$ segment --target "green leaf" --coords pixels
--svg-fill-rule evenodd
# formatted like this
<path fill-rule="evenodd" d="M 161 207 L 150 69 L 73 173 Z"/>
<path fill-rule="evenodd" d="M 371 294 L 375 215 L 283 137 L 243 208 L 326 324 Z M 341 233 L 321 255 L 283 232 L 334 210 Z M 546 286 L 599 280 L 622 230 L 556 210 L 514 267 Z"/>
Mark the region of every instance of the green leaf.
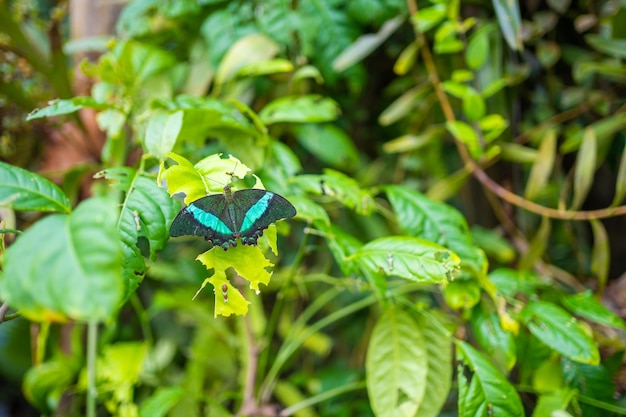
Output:
<path fill-rule="evenodd" d="M 510 371 L 516 363 L 517 357 L 515 336 L 513 334 L 504 330 L 501 324 L 500 317 L 496 311 L 486 311 L 485 305 L 478 305 L 473 311 L 471 323 L 473 332 L 478 342 L 486 354 L 490 357 L 492 362 L 502 371 Z"/>
<path fill-rule="evenodd" d="M 598 51 L 606 54 L 613 57 L 617 58 L 622 59 L 626 58 L 626 40 L 622 39 L 608 39 L 604 36 L 599 35 L 595 34 L 588 34 L 584 37 L 586 42 Z"/>
<path fill-rule="evenodd" d="M 215 270 L 213 276 L 207 278 L 198 292 L 208 283 L 213 285 L 215 297 L 215 318 L 219 315 L 228 317 L 232 314 L 243 315 L 247 313 L 250 302 L 245 299 L 235 284 L 229 281 L 226 271 L 232 268 L 239 278 L 247 280 L 251 289 L 260 292 L 259 284 L 268 285 L 272 274 L 269 270 L 275 265 L 264 257 L 263 252 L 259 246 L 238 245 L 225 251 L 215 246 L 196 258 L 209 269 Z M 225 285 L 227 297 L 223 296 Z"/>
<path fill-rule="evenodd" d="M 23 169 L 1 162 L 0 163 L 0 205 L 8 207 L 18 211 L 43 211 L 68 213 L 72 210 L 69 200 L 60 188 L 50 181 L 40 176 Z"/>
<path fill-rule="evenodd" d="M 413 281 L 423 283 L 441 283 L 453 278 L 459 266 L 460 261 L 457 255 L 441 246 L 421 238 L 393 236 L 376 239 L 369 242 L 356 251 L 350 258 L 362 269 L 371 273 L 392 276 L 396 276 Z"/>
<path fill-rule="evenodd" d="M 329 227 L 331 223 L 327 212 L 322 207 L 309 198 L 301 197 L 290 197 L 289 201 L 296 207 L 297 217 L 305 220 L 308 222 L 313 223 L 320 222 Z"/>
<path fill-rule="evenodd" d="M 626 147 L 622 152 L 622 154 L 617 175 L 615 189 L 615 195 L 611 206 L 616 206 L 620 204 L 624 199 L 626 195 Z"/>
<path fill-rule="evenodd" d="M 359 250 L 364 244 L 351 234 L 347 233 L 337 226 L 332 224 L 326 228 L 326 238 L 329 249 L 342 272 L 346 276 L 350 276 L 357 272 L 357 266 L 349 260 L 349 256 Z"/>
<path fill-rule="evenodd" d="M 103 321 L 111 318 L 119 307 L 123 295 L 122 262 L 119 234 L 116 229 L 117 208 L 114 202 L 101 198 L 90 198 L 79 205 L 71 215 L 52 215 L 38 222 L 19 237 L 7 250 L 4 256 L 4 269 L 0 285 L 0 297 L 26 317 L 34 321 L 66 320 Z"/>
<path fill-rule="evenodd" d="M 145 146 L 150 153 L 161 160 L 165 159 L 168 153 L 172 151 L 183 125 L 184 112 L 180 110 L 172 113 L 162 111 L 158 111 L 150 117 L 148 123 L 145 134 Z"/>
<path fill-rule="evenodd" d="M 286 73 L 293 72 L 295 68 L 292 62 L 286 59 L 280 58 L 276 58 L 265 61 L 262 61 L 246 65 L 240 68 L 235 75 L 237 77 L 250 77 L 266 75 Z"/>
<path fill-rule="evenodd" d="M 99 102 L 91 97 L 78 96 L 80 97 L 74 97 L 70 99 L 58 99 L 50 101 L 47 107 L 40 109 L 36 109 L 29 114 L 26 119 L 28 121 L 39 118 L 63 115 L 73 113 L 83 108 L 92 108 L 98 110 L 104 110 L 112 107 L 108 104 Z"/>
<path fill-rule="evenodd" d="M 554 167 L 554 163 L 556 154 L 556 141 L 557 139 L 555 130 L 550 130 L 543 138 L 539 146 L 537 157 L 531 169 L 527 183 L 525 193 L 525 197 L 532 200 L 539 195 L 540 191 L 543 191 Z"/>
<path fill-rule="evenodd" d="M 602 292 L 606 285 L 609 273 L 610 265 L 610 251 L 608 234 L 602 222 L 596 219 L 592 219 L 590 222 L 593 234 L 593 247 L 591 255 L 591 270 L 598 281 L 599 292 Z"/>
<path fill-rule="evenodd" d="M 375 34 L 366 34 L 362 35 L 358 38 L 349 46 L 333 61 L 332 66 L 335 71 L 341 72 L 352 66 L 356 63 L 361 61 L 368 56 L 390 37 L 405 21 L 405 17 L 401 15 L 393 18 L 385 22 L 379 31 Z"/>
<path fill-rule="evenodd" d="M 489 273 L 489 280 L 494 283 L 499 293 L 506 297 L 515 297 L 519 294 L 530 296 L 536 292 L 538 287 L 539 288 L 549 285 L 547 281 L 543 282 L 537 275 L 530 271 L 509 269 L 510 268 L 498 268 Z"/>
<path fill-rule="evenodd" d="M 378 122 L 383 126 L 387 126 L 392 124 L 411 114 L 426 94 L 430 93 L 430 88 L 426 86 L 417 87 L 411 88 L 404 92 L 398 97 L 387 107 L 382 111 L 378 118 Z"/>
<path fill-rule="evenodd" d="M 279 45 L 274 41 L 268 37 L 262 34 L 251 34 L 236 41 L 229 49 L 221 61 L 216 73 L 215 84 L 222 84 L 232 79 L 239 70 L 253 64 L 269 60 L 275 56 L 279 50 Z"/>
<path fill-rule="evenodd" d="M 169 197 L 167 193 L 157 185 L 156 179 L 140 176 L 134 169 L 121 167 L 104 170 L 100 175 L 113 181 L 115 187 L 124 193 L 124 199 L 117 227 L 121 237 L 124 262 L 124 274 L 128 284 L 127 297 L 135 291 L 146 268 L 142 253 L 137 244 L 141 236 L 147 239 L 149 246 L 148 251 L 150 260 L 155 260 L 156 252 L 163 249 L 169 237 L 169 228 L 173 219 L 179 210 L 179 205 Z"/>
<path fill-rule="evenodd" d="M 156 389 L 152 395 L 142 402 L 139 408 L 139 417 L 165 417 L 173 407 L 183 399 L 186 393 L 186 392 L 182 387 L 176 386 L 170 387 L 160 387 Z"/>
<path fill-rule="evenodd" d="M 418 13 L 417 13 L 411 17 L 412 22 L 417 28 L 421 33 L 425 33 L 437 25 L 445 19 L 446 15 L 446 6 L 443 4 L 436 4 L 429 7 L 421 8 Z"/>
<path fill-rule="evenodd" d="M 580 208 L 587 196 L 592 185 L 596 168 L 597 150 L 597 140 L 593 129 L 588 126 L 585 130 L 583 141 L 576 157 L 576 166 L 574 174 L 573 189 L 574 194 L 571 209 L 576 210 Z"/>
<path fill-rule="evenodd" d="M 465 55 L 466 62 L 469 68 L 473 70 L 479 70 L 486 62 L 490 51 L 489 44 L 489 36 L 493 29 L 493 25 L 487 25 L 475 31 L 469 38 L 467 49 Z"/>
<path fill-rule="evenodd" d="M 457 359 L 463 363 L 457 366 L 457 376 L 459 388 L 458 408 L 459 416 L 524 416 L 524 410 L 520 399 L 515 389 L 504 376 L 494 366 L 486 357 L 466 342 L 461 341 L 457 342 Z"/>
<path fill-rule="evenodd" d="M 477 134 L 473 128 L 465 122 L 459 121 L 454 121 L 450 122 L 446 122 L 446 128 L 455 139 L 465 144 L 467 147 L 471 155 L 475 159 L 479 159 L 483 154 Z"/>
<path fill-rule="evenodd" d="M 355 211 L 359 214 L 368 215 L 375 209 L 376 205 L 371 193 L 371 191 L 362 189 L 357 181 L 350 177 L 338 171 L 326 169 L 323 175 L 300 175 L 295 178 L 293 182 L 303 190 L 313 194 L 326 196 L 334 199 L 343 205 Z"/>
<path fill-rule="evenodd" d="M 479 120 L 483 118 L 485 114 L 485 103 L 481 95 L 472 88 L 469 88 L 466 95 L 463 98 L 463 111 L 469 121 L 474 122 Z"/>
<path fill-rule="evenodd" d="M 542 301 L 535 301 L 527 305 L 521 313 L 520 317 L 533 335 L 545 344 L 571 360 L 588 364 L 598 364 L 600 359 L 597 345 L 593 339 L 582 329 L 575 318 L 559 307 L 551 303 Z"/>
<path fill-rule="evenodd" d="M 366 360 L 366 380 L 368 393 L 372 409 L 377 417 L 404 415 L 414 415 L 422 403 L 426 389 L 427 376 L 428 354 L 422 332 L 410 315 L 393 306 L 386 310 L 375 326 L 369 343 Z"/>
<path fill-rule="evenodd" d="M 400 227 L 405 234 L 411 236 L 418 236 L 436 243 L 450 249 L 461 258 L 461 269 L 480 279 L 486 274 L 487 262 L 482 251 L 473 244 L 473 240 L 465 219 L 461 213 L 447 204 L 432 200 L 415 190 L 402 186 L 386 186 L 385 190 L 392 206 Z"/>
<path fill-rule="evenodd" d="M 530 243 L 528 251 L 522 255 L 518 263 L 518 269 L 523 270 L 532 270 L 537 261 L 541 259 L 544 254 L 549 241 L 552 223 L 549 217 L 542 217 L 541 223 Z"/>
<path fill-rule="evenodd" d="M 417 42 L 412 42 L 401 52 L 393 67 L 394 73 L 399 76 L 406 75 L 411 68 L 415 65 L 418 59 L 419 45 Z"/>
<path fill-rule="evenodd" d="M 51 405 L 59 399 L 62 395 L 74 382 L 77 374 L 80 368 L 80 364 L 77 357 L 70 357 L 63 355 L 58 355 L 55 359 L 36 365 L 29 369 L 24 376 L 23 385 L 22 389 L 25 397 L 43 413 L 49 416 L 52 412 Z"/>
<path fill-rule="evenodd" d="M 565 411 L 570 403 L 578 394 L 577 390 L 569 388 L 563 388 L 558 390 L 542 394 L 538 398 L 537 403 L 533 412 L 533 417 L 554 416 L 558 416 L 558 411 Z M 568 413 L 563 415 L 563 417 L 571 415 Z"/>
<path fill-rule="evenodd" d="M 434 417 L 439 416 L 442 408 L 449 395 L 450 388 L 452 384 L 452 344 L 448 335 L 441 332 L 441 324 L 435 324 L 436 319 L 431 313 L 427 316 L 418 316 L 417 325 L 423 335 L 426 349 L 427 365 L 426 386 L 423 398 L 428 399 L 420 404 L 418 411 L 415 417 Z"/>
<path fill-rule="evenodd" d="M 590 291 L 584 291 L 586 292 L 567 296 L 562 299 L 564 306 L 577 315 L 594 322 L 602 325 L 619 329 L 626 329 L 626 325 L 623 319 L 596 299 Z"/>
<path fill-rule="evenodd" d="M 521 51 L 523 46 L 521 30 L 522 26 L 519 7 L 519 3 L 514 1 L 502 0 L 492 0 L 492 1 L 500 29 L 509 47 L 515 51 Z"/>
<path fill-rule="evenodd" d="M 317 95 L 304 95 L 302 96 L 284 96 L 274 100 L 266 105 L 259 113 L 259 118 L 267 125 L 283 122 L 302 123 L 317 123 L 333 121 L 339 116 L 340 112 L 339 106 L 334 100 Z"/>
<path fill-rule="evenodd" d="M 478 282 L 472 279 L 456 279 L 446 285 L 443 289 L 443 295 L 447 305 L 453 309 L 457 310 L 462 309 L 470 309 L 481 301 L 481 288 Z"/>
<path fill-rule="evenodd" d="M 511 243 L 495 230 L 487 229 L 476 225 L 471 228 L 472 235 L 477 246 L 484 250 L 487 256 L 494 259 L 499 262 L 505 264 L 512 262 L 515 258 L 516 254 L 515 250 Z"/>
<path fill-rule="evenodd" d="M 358 152 L 350 137 L 340 128 L 331 124 L 303 124 L 294 126 L 294 132 L 298 138 L 298 142 L 307 150 L 321 161 L 330 166 L 336 168 L 340 168 L 345 171 L 351 171 L 358 166 L 359 160 Z"/>

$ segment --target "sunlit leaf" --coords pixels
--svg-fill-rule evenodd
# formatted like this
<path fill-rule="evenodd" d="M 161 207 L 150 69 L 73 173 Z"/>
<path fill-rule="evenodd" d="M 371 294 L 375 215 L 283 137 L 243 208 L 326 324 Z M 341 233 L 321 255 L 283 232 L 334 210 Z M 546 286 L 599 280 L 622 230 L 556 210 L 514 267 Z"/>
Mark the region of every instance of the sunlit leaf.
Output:
<path fill-rule="evenodd" d="M 542 139 L 539 147 L 537 157 L 531 169 L 527 183 L 525 193 L 525 198 L 533 200 L 545 187 L 553 170 L 556 153 L 556 133 L 554 130 L 550 130 Z"/>
<path fill-rule="evenodd" d="M 620 329 L 626 329 L 626 324 L 622 318 L 605 306 L 589 291 L 586 291 L 581 293 L 567 296 L 562 299 L 564 306 L 574 313 L 586 319 L 602 325 Z"/>
<path fill-rule="evenodd" d="M 175 144 L 181 130 L 183 123 L 184 111 L 177 111 L 173 113 L 168 113 L 160 111 L 152 115 L 149 120 L 145 135 L 145 145 L 148 151 L 159 159 L 163 160 L 169 152 L 171 152 Z"/>
<path fill-rule="evenodd" d="M 398 415 L 414 415 L 422 403 L 426 391 L 428 354 L 422 332 L 410 315 L 395 307 L 389 307 L 378 321 L 372 333 L 368 348 L 366 362 L 366 382 L 371 405 L 376 417 L 390 417 Z"/>
<path fill-rule="evenodd" d="M 573 189 L 574 194 L 571 209 L 575 210 L 581 207 L 587 196 L 593 182 L 596 167 L 597 149 L 597 142 L 593 128 L 586 128 L 584 138 L 576 157 L 576 166 L 574 174 Z"/>
<path fill-rule="evenodd" d="M 528 304 L 521 313 L 520 317 L 533 335 L 555 351 L 574 361 L 589 364 L 598 364 L 600 357 L 596 343 L 581 327 L 575 318 L 561 308 L 551 303 L 543 301 L 536 301 Z"/>
<path fill-rule="evenodd" d="M 253 64 L 263 61 L 267 61 L 274 57 L 279 49 L 279 45 L 274 41 L 268 37 L 262 34 L 251 34 L 240 39 L 233 44 L 221 61 L 215 77 L 216 84 L 222 84 L 230 80 L 241 69 Z"/>
<path fill-rule="evenodd" d="M 522 38 L 521 27 L 522 27 L 520 14 L 519 3 L 515 1 L 501 0 L 492 0 L 492 1 L 500 29 L 509 47 L 516 51 L 522 50 Z"/>
<path fill-rule="evenodd" d="M 327 122 L 335 120 L 341 112 L 339 106 L 334 100 L 317 95 L 306 95 L 302 96 L 283 96 L 267 104 L 259 113 L 259 117 L 264 123 L 269 125 L 281 122 L 304 123 L 314 123 Z"/>
<path fill-rule="evenodd" d="M 70 213 L 71 206 L 67 197 L 57 185 L 42 177 L 21 168 L 0 162 L 0 205 L 11 208 L 18 211 L 40 211 Z"/>
<path fill-rule="evenodd" d="M 58 214 L 49 216 L 38 222 L 19 237 L 6 251 L 3 258 L 4 268 L 0 283 L 0 298 L 30 319 L 36 321 L 94 320 L 101 321 L 110 319 L 120 306 L 124 291 L 122 272 L 122 254 L 120 246 L 120 237 L 116 227 L 118 211 L 114 202 L 101 198 L 90 198 L 81 203 L 71 215 Z"/>

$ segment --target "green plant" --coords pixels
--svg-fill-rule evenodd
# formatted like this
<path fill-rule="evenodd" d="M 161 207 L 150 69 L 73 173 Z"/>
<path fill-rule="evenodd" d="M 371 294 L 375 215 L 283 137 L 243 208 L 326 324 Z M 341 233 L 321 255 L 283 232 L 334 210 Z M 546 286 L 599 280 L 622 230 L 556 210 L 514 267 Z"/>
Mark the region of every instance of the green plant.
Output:
<path fill-rule="evenodd" d="M 39 322 L 34 365 L 23 378 L 24 395 L 45 414 L 95 416 L 98 403 L 114 415 L 385 415 L 434 416 L 453 408 L 458 415 L 547 416 L 555 412 L 589 416 L 626 413 L 613 378 L 622 370 L 624 320 L 600 302 L 622 260 L 610 257 L 610 230 L 601 221 L 626 214 L 626 161 L 623 101 L 615 92 L 624 87 L 620 32 L 623 8 L 607 11 L 602 24 L 615 29 L 612 39 L 593 34 L 562 39 L 556 23 L 582 35 L 581 18 L 597 16 L 582 5 L 569 11 L 556 1 L 522 16 L 518 4 L 493 1 L 493 6 L 433 1 L 420 7 L 412 0 L 213 2 L 171 2 L 165 6 L 149 0 L 130 2 L 119 18 L 118 37 L 96 63 L 83 63 L 82 70 L 97 81 L 90 96 L 59 99 L 29 115 L 29 120 L 63 116 L 88 107 L 97 113 L 97 122 L 106 135 L 91 196 L 74 207 L 68 193 L 35 173 L 0 163 L 0 200 L 15 211 L 54 212 L 25 229 L 3 253 L 0 299 L 16 311 L 2 318 Z M 267 229 L 258 246 L 221 249 L 194 238 L 168 240 L 169 225 L 181 206 L 173 196 L 185 194 L 185 203 L 223 189 L 232 180 L 235 187 L 265 187 L 287 197 L 297 209 L 296 218 Z M 610 201 L 598 209 L 593 185 L 613 193 Z M 68 333 L 61 332 L 57 322 L 76 323 Z M 484 200 L 472 192 L 479 184 L 487 192 Z M 525 48 L 524 62 L 512 57 Z M 86 351 L 80 340 L 87 333 Z"/>

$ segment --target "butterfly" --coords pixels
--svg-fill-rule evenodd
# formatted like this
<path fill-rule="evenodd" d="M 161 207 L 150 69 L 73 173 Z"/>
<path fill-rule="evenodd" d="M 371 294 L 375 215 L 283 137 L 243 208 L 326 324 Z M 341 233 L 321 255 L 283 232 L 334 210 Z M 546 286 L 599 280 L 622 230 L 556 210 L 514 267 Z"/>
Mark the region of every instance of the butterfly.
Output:
<path fill-rule="evenodd" d="M 272 223 L 285 218 L 290 218 L 296 216 L 296 209 L 290 202 L 280 195 L 269 191 L 258 189 L 246 189 L 233 192 L 230 186 L 225 186 L 223 194 L 216 194 L 207 196 L 194 201 L 180 211 L 173 221 L 170 230 L 170 236 L 175 237 L 185 235 L 203 236 L 215 246 L 218 246 L 225 250 L 237 244 L 238 237 L 244 245 L 256 245 L 258 239 L 266 228 Z"/>

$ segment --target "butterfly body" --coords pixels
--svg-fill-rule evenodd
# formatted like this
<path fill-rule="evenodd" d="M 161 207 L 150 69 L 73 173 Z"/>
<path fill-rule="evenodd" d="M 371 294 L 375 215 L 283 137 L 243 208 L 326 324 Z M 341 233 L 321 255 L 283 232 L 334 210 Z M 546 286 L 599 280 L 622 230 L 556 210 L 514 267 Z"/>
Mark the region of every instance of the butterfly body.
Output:
<path fill-rule="evenodd" d="M 216 194 L 201 198 L 191 203 L 180 211 L 174 220 L 170 229 L 170 235 L 174 237 L 185 235 L 203 236 L 207 241 L 211 241 L 213 245 L 222 247 L 225 251 L 232 246 L 236 246 L 238 237 L 244 245 L 256 245 L 259 238 L 270 224 L 281 219 L 295 216 L 296 211 L 292 204 L 283 197 L 269 191 L 258 189 L 246 189 L 233 192 L 228 185 L 222 194 Z"/>

